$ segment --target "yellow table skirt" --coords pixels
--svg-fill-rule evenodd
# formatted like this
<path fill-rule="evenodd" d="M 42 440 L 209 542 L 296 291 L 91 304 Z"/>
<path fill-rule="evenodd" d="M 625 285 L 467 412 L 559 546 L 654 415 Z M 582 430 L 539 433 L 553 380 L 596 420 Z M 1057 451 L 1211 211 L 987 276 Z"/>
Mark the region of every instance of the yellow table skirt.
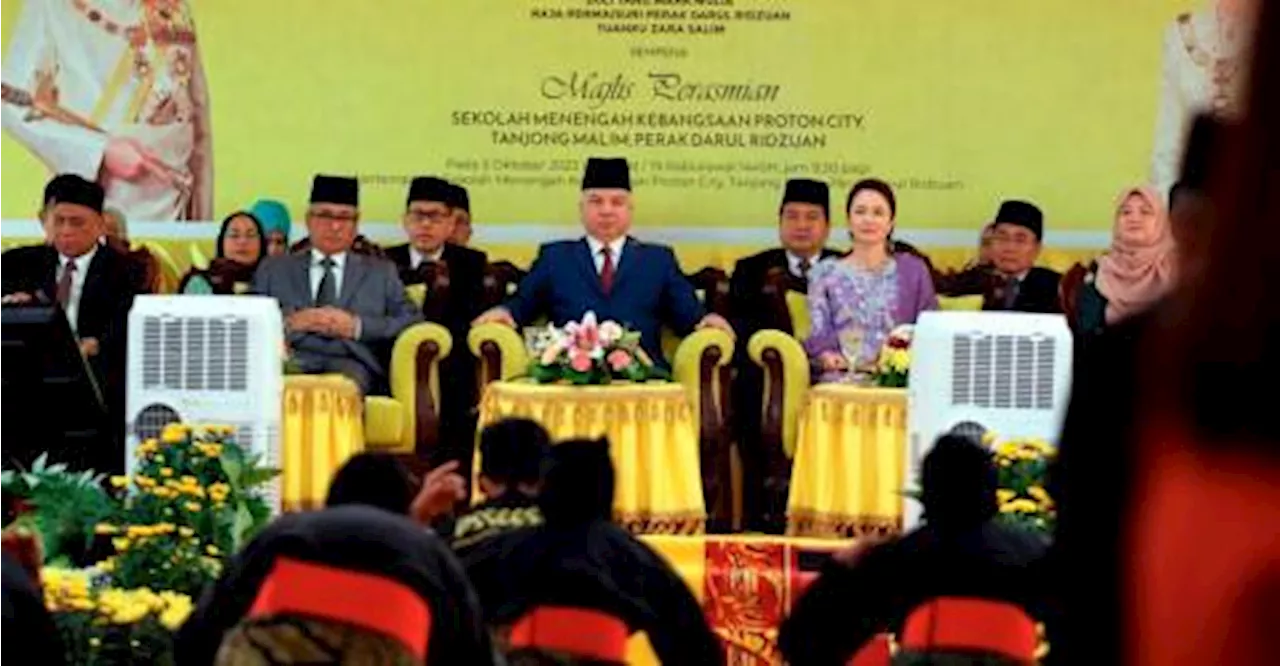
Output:
<path fill-rule="evenodd" d="M 693 537 L 646 535 L 640 539 L 661 554 L 678 573 L 701 603 L 713 631 L 720 639 L 726 650 L 726 663 L 745 666 L 781 666 L 782 660 L 777 645 L 778 628 L 804 587 L 817 573 L 817 567 L 827 554 L 850 543 L 843 541 L 754 536 L 723 536 Z M 633 636 L 629 645 L 627 664 L 634 665 L 659 664 L 646 635 Z"/>
<path fill-rule="evenodd" d="M 480 428 L 506 417 L 526 417 L 541 423 L 555 440 L 608 436 L 616 473 L 615 520 L 636 533 L 701 534 L 706 520 L 701 481 L 698 432 L 685 390 L 680 384 L 663 382 L 640 384 L 618 383 L 607 386 L 540 385 L 528 381 L 494 382 L 486 388 L 480 404 Z M 481 459 L 477 454 L 474 475 L 478 475 Z"/>
<path fill-rule="evenodd" d="M 821 384 L 810 389 L 800 416 L 788 505 L 788 535 L 834 537 L 895 533 L 901 530 L 907 410 L 906 390 L 867 388 L 836 384 Z"/>
<path fill-rule="evenodd" d="M 364 435 L 362 421 L 363 398 L 354 382 L 342 375 L 287 375 L 284 384 L 281 464 L 282 468 L 282 508 L 286 511 L 308 510 L 323 506 L 331 477 L 348 458 L 364 449 Z"/>

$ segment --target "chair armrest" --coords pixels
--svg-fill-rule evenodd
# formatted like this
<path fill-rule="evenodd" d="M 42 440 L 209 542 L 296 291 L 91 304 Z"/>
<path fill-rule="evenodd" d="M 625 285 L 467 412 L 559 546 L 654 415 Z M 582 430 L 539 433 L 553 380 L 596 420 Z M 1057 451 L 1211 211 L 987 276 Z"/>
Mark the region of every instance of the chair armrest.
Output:
<path fill-rule="evenodd" d="M 391 396 L 402 405 L 405 422 L 401 432 L 401 448 L 422 455 L 429 452 L 439 438 L 440 403 L 439 364 L 450 352 L 454 341 L 446 327 L 430 322 L 422 322 L 409 327 L 398 336 L 393 347 L 390 372 Z"/>
<path fill-rule="evenodd" d="M 748 342 L 748 353 L 753 362 L 763 368 L 765 379 L 765 391 L 761 419 L 762 431 L 767 445 L 772 442 L 781 447 L 789 459 L 794 455 L 799 411 L 810 382 L 810 372 L 808 358 L 799 341 L 782 331 L 767 329 L 755 333 Z"/>
<path fill-rule="evenodd" d="M 696 331 L 681 341 L 673 356 L 673 377 L 684 387 L 693 411 L 692 415 L 699 428 L 699 461 L 704 503 L 708 516 L 707 530 L 715 532 L 728 529 L 732 525 L 733 505 L 729 427 L 730 415 L 729 385 L 734 347 L 732 336 L 723 330 L 708 328 Z"/>
<path fill-rule="evenodd" d="M 468 335 L 468 345 L 473 354 L 480 360 L 480 384 L 482 388 L 489 383 L 521 375 L 528 370 L 529 362 L 528 354 L 523 339 L 518 331 L 502 324 L 491 323 L 472 327 Z"/>
<path fill-rule="evenodd" d="M 727 332 L 711 328 L 705 328 L 696 331 L 683 339 L 677 348 L 672 363 L 673 378 L 684 386 L 694 406 L 696 422 L 703 423 L 701 411 L 704 407 L 720 410 L 720 374 L 717 369 L 730 363 L 734 350 L 734 341 Z M 704 403 L 704 397 L 714 401 L 710 404 Z"/>

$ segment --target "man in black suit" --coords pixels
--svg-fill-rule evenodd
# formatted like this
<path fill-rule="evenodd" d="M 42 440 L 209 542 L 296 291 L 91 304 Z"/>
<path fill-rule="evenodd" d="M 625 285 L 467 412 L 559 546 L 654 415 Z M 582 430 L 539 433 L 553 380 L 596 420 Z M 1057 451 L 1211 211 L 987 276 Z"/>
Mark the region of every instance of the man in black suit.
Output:
<path fill-rule="evenodd" d="M 786 498 L 779 492 L 769 493 L 765 488 L 767 452 L 763 450 L 759 429 L 763 386 L 763 373 L 746 355 L 747 342 L 758 329 L 781 327 L 792 333 L 789 321 L 771 321 L 769 309 L 761 307 L 760 301 L 767 275 L 773 268 L 786 272 L 788 289 L 807 294 L 809 270 L 821 259 L 838 253 L 824 247 L 829 235 L 829 190 L 826 182 L 804 179 L 794 179 L 787 182 L 779 212 L 779 235 L 782 247 L 768 250 L 740 260 L 736 264 L 731 277 L 731 303 L 734 330 L 740 335 L 735 360 L 737 372 L 734 384 L 734 417 L 744 478 L 744 513 L 749 529 L 776 530 L 781 529 Z"/>
<path fill-rule="evenodd" d="M 43 218 L 48 240 L 44 245 L 15 248 L 4 253 L 3 291 L 5 303 L 56 302 L 60 304 L 102 391 L 113 424 L 124 424 L 126 338 L 129 312 L 136 292 L 131 265 L 128 258 L 98 241 L 104 233 L 103 211 L 104 193 L 101 186 L 76 175 L 63 174 L 55 177 L 46 190 Z"/>
<path fill-rule="evenodd" d="M 482 252 L 457 245 L 449 241 L 455 231 L 457 187 L 439 178 L 419 177 L 411 181 L 402 224 L 410 242 L 388 249 L 386 254 L 397 266 L 406 284 L 422 283 L 428 279 L 430 263 L 442 264 L 448 275 L 448 292 L 440 310 L 424 305 L 424 315 L 449 329 L 453 339 L 453 351 L 441 364 L 441 448 L 433 464 L 441 464 L 449 460 L 458 460 L 464 470 L 470 468 L 476 422 L 474 412 L 477 401 L 477 370 L 474 356 L 468 351 L 467 338 L 471 321 L 480 315 L 484 307 L 483 277 L 488 257 Z"/>
<path fill-rule="evenodd" d="M 1042 249 L 1043 227 L 1043 212 L 1029 201 L 1007 200 L 1001 204 L 995 219 L 990 226 L 992 230 L 992 262 L 990 266 L 979 265 L 954 274 L 935 276 L 935 287 L 938 293 L 949 296 L 984 295 L 983 310 L 1035 313 L 1061 313 L 1059 286 L 1062 276 L 1056 271 L 1034 265 Z"/>

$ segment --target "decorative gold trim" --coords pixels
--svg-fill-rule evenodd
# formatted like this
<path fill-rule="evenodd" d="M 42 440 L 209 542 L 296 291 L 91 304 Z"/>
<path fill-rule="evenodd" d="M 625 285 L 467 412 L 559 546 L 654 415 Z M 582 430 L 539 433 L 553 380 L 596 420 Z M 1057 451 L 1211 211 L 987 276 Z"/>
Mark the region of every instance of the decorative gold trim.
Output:
<path fill-rule="evenodd" d="M 635 534 L 678 535 L 702 535 L 705 531 L 706 516 L 701 512 L 674 512 L 666 513 L 628 512 L 614 511 L 614 521 L 628 531 Z"/>
<path fill-rule="evenodd" d="M 870 536 L 886 537 L 900 534 L 902 530 L 902 516 L 851 515 L 833 512 L 810 511 L 788 512 L 787 535 L 820 538 L 856 538 Z"/>

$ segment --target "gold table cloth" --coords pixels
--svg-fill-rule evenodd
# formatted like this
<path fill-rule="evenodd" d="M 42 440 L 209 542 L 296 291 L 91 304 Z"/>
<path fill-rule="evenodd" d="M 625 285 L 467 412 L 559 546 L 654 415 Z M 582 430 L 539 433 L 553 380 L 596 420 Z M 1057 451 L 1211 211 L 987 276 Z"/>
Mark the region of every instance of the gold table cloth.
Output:
<path fill-rule="evenodd" d="M 788 504 L 788 535 L 843 538 L 872 534 L 891 534 L 901 531 L 907 418 L 907 398 L 905 389 L 868 388 L 841 384 L 819 384 L 810 389 L 800 415 Z"/>
<path fill-rule="evenodd" d="M 282 510 L 287 511 L 309 510 L 323 506 L 330 479 L 349 457 L 364 450 L 363 398 L 355 382 L 342 375 L 299 375 L 285 376 L 283 398 L 283 419 L 281 445 L 281 476 Z"/>
<path fill-rule="evenodd" d="M 541 385 L 527 380 L 493 382 L 486 387 L 479 409 L 479 428 L 507 417 L 524 417 L 542 424 L 554 440 L 607 436 L 616 473 L 614 520 L 635 533 L 696 534 L 703 532 L 706 518 L 701 481 L 698 430 L 685 388 L 681 384 L 664 382 L 634 383 L 617 382 L 606 386 Z M 481 460 L 477 454 L 473 476 L 478 476 Z"/>

